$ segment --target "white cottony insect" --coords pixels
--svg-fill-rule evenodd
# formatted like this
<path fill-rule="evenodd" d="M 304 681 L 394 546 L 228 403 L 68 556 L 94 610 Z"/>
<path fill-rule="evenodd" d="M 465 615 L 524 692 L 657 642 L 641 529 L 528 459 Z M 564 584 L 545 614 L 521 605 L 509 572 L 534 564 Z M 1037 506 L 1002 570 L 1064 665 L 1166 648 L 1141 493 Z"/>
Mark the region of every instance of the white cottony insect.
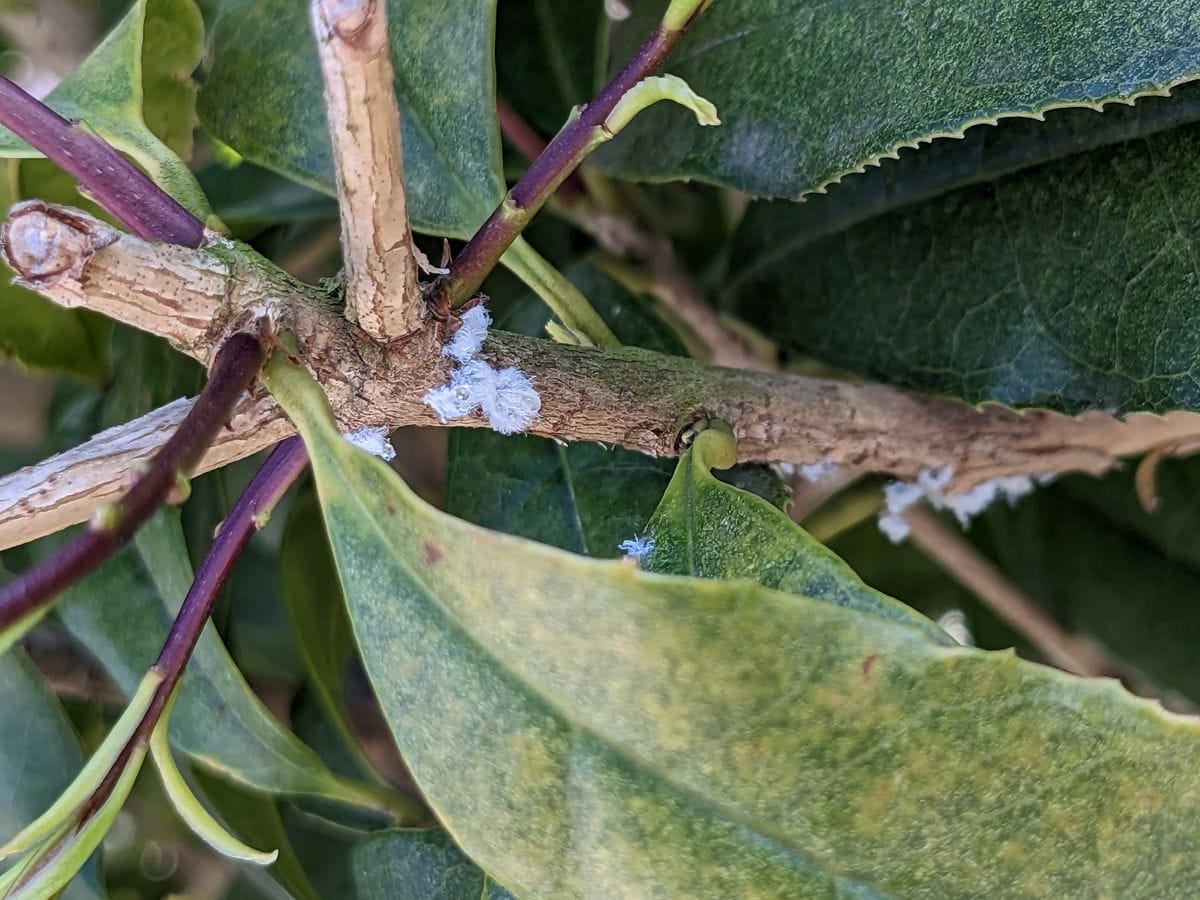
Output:
<path fill-rule="evenodd" d="M 422 399 L 438 416 L 442 423 L 469 415 L 479 408 L 493 429 L 502 434 L 512 434 L 524 431 L 537 419 L 541 404 L 540 398 L 529 376 L 514 367 L 496 369 L 484 361 L 476 358 L 486 338 L 491 319 L 486 309 L 477 305 L 463 314 L 460 328 L 442 350 L 443 355 L 458 360 L 459 366 L 452 371 L 449 384 L 429 390 Z"/>
<path fill-rule="evenodd" d="M 894 543 L 900 543 L 908 537 L 910 528 L 904 514 L 912 506 L 924 499 L 936 510 L 948 510 L 953 512 L 963 527 L 998 498 L 1003 497 L 1011 504 L 1031 492 L 1036 484 L 1045 483 L 1044 477 L 1016 476 L 1001 476 L 982 483 L 959 495 L 946 495 L 943 491 L 953 478 L 954 470 L 951 465 L 938 469 L 923 468 L 915 483 L 891 482 L 884 487 L 884 510 L 878 518 L 879 529 Z"/>
<path fill-rule="evenodd" d="M 626 559 L 630 559 L 640 562 L 648 558 L 653 554 L 656 543 L 655 538 L 650 535 L 640 536 L 636 535 L 632 538 L 624 540 L 618 545 L 618 549 L 624 551 Z"/>
<path fill-rule="evenodd" d="M 478 354 L 486 338 L 491 322 L 490 314 L 481 304 L 464 312 L 460 319 L 460 327 L 442 349 L 442 355 L 453 358 L 463 363 L 470 361 Z"/>
<path fill-rule="evenodd" d="M 388 462 L 395 459 L 396 453 L 389 440 L 389 429 L 385 426 L 374 426 L 361 428 L 343 435 L 348 442 L 359 448 Z"/>
<path fill-rule="evenodd" d="M 481 402 L 481 408 L 493 430 L 506 435 L 524 431 L 537 417 L 541 406 L 540 398 L 528 376 L 514 366 L 495 371 L 489 394 Z"/>
<path fill-rule="evenodd" d="M 443 424 L 449 420 L 465 416 L 481 405 L 482 400 L 493 392 L 494 370 L 484 362 L 472 360 L 452 371 L 449 384 L 430 390 L 423 398 L 423 402 L 434 410 Z"/>
<path fill-rule="evenodd" d="M 798 467 L 799 475 L 809 483 L 816 483 L 836 473 L 838 469 L 838 465 L 830 460 L 822 460 L 813 464 L 803 464 Z"/>

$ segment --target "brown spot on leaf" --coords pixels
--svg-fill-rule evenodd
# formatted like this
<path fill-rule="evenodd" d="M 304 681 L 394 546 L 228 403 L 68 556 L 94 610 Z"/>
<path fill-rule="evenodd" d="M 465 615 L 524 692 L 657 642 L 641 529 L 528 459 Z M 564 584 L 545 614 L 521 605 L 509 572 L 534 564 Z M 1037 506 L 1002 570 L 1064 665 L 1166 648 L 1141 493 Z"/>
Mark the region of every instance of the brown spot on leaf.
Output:
<path fill-rule="evenodd" d="M 871 678 L 871 673 L 874 666 L 880 655 L 875 652 L 870 652 L 864 659 L 860 667 L 860 671 L 864 682 L 870 682 Z"/>
<path fill-rule="evenodd" d="M 423 541 L 423 556 L 426 564 L 432 566 L 439 562 L 442 557 L 442 551 L 435 545 L 428 541 Z"/>

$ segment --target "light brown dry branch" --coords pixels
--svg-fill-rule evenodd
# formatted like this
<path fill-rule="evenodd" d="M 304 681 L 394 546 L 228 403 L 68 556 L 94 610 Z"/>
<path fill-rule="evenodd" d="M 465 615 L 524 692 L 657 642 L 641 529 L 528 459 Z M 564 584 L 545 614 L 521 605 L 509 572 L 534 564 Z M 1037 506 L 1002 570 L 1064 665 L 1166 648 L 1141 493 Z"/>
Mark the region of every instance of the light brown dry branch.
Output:
<path fill-rule="evenodd" d="M 135 465 L 148 460 L 176 430 L 193 402 L 183 397 L 129 423 L 101 432 L 84 444 L 0 479 L 0 550 L 58 531 L 86 519 L 100 504 L 117 500 L 127 490 Z M 289 435 L 293 430 L 275 405 L 267 399 L 247 400 L 238 408 L 227 429 L 222 431 L 194 472 L 200 475 L 252 454 Z"/>
<path fill-rule="evenodd" d="M 324 93 L 331 134 L 341 223 L 347 316 L 377 341 L 388 343 L 418 331 L 422 325 L 426 308 L 419 290 L 405 195 L 399 112 L 393 90 L 394 74 L 390 56 L 386 11 L 384 0 L 312 0 L 311 13 L 324 79 Z"/>
<path fill-rule="evenodd" d="M 635 258 L 645 264 L 649 271 L 644 288 L 702 344 L 708 362 L 734 368 L 761 369 L 768 368 L 749 346 L 726 328 L 719 315 L 700 294 L 695 284 L 681 269 L 669 240 L 643 232 L 622 216 L 597 210 L 569 211 L 566 218 L 596 241 L 603 249 L 618 256 Z M 605 267 L 619 270 L 613 274 L 620 274 L 621 263 L 611 262 Z M 622 273 L 628 278 L 636 278 L 633 270 Z"/>
<path fill-rule="evenodd" d="M 1074 417 L 1043 411 L 1020 413 L 994 405 L 980 409 L 957 401 L 909 393 L 885 386 L 722 368 L 637 350 L 608 351 L 563 345 L 513 334 L 492 333 L 483 353 L 496 365 L 513 365 L 530 375 L 543 403 L 532 433 L 568 440 L 617 444 L 655 456 L 675 455 L 680 432 L 701 416 L 721 418 L 734 428 L 741 459 L 814 463 L 822 460 L 911 480 L 926 467 L 954 467 L 953 492 L 1000 475 L 1076 471 L 1102 473 L 1122 457 L 1164 448 L 1194 448 L 1200 440 L 1200 414 L 1135 415 L 1122 422 L 1097 412 Z M 438 418 L 420 400 L 430 388 L 447 382 L 449 362 L 440 356 L 435 329 L 427 327 L 405 342 L 382 348 L 345 321 L 324 295 L 287 277 L 248 249 L 220 240 L 198 250 L 161 246 L 119 233 L 79 212 L 37 204 L 18 207 L 3 234 L 5 253 L 25 284 L 55 302 L 101 309 L 114 318 L 165 337 L 198 359 L 205 359 L 220 337 L 250 317 L 270 319 L 279 331 L 296 335 L 302 361 L 322 383 L 342 426 L 436 424 Z M 97 502 L 122 488 L 130 460 L 147 455 L 170 433 L 160 411 L 61 456 L 0 480 L 0 546 L 8 546 L 86 518 Z M 266 399 L 246 407 L 204 463 L 207 468 L 245 456 L 278 440 L 291 430 Z M 151 311 L 156 299 L 185 312 L 166 316 Z M 478 428 L 486 423 L 474 416 L 454 423 Z M 57 259 L 50 267 L 29 260 Z"/>
<path fill-rule="evenodd" d="M 960 535 L 943 524 L 934 513 L 923 507 L 915 507 L 906 513 L 911 541 L 1038 649 L 1048 662 L 1067 671 L 1086 676 L 1117 675 L 1120 666 L 1098 647 L 1067 631 L 1012 583 Z"/>

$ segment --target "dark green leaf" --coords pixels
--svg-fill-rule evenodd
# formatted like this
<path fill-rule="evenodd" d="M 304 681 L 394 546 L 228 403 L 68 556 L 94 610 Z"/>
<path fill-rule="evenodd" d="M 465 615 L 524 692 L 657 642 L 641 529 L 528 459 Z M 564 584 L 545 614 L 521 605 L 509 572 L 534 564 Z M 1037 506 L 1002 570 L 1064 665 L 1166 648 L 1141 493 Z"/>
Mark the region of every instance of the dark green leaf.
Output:
<path fill-rule="evenodd" d="M 640 118 L 597 157 L 614 173 L 642 179 L 697 178 L 730 185 L 756 194 L 793 197 L 821 187 L 910 145 L 963 132 L 967 127 L 1003 116 L 1030 115 L 1059 107 L 1087 106 L 1161 91 L 1200 75 L 1200 5 L 1191 0 L 1165 6 L 1145 0 L 1073 0 L 1047 5 L 1014 0 L 991 3 L 905 0 L 882 7 L 866 0 L 831 5 L 810 0 L 720 0 L 703 14 L 665 67 L 717 105 L 724 125 L 715 129 L 696 129 L 680 111 L 659 106 Z M 661 15 L 664 3 L 639 3 L 632 18 L 621 24 L 613 65 L 623 64 Z"/>
<path fill-rule="evenodd" d="M 43 813 L 68 786 L 84 764 L 79 741 L 52 692 L 21 650 L 13 648 L 0 656 L 0 773 L 0 841 L 8 840 Z M 103 896 L 93 861 L 70 884 L 63 895 L 64 900 L 86 900 Z"/>
<path fill-rule="evenodd" d="M 1200 726 L 1128 695 L 1115 682 L 1082 680 L 1002 654 L 939 646 L 918 629 L 823 601 L 772 591 L 747 580 L 724 582 L 643 573 L 630 563 L 598 561 L 468 525 L 426 506 L 386 465 L 349 445 L 337 430 L 321 390 L 307 374 L 276 360 L 266 381 L 306 438 L 329 534 L 367 669 L 406 761 L 440 819 L 472 859 L 520 894 L 586 896 L 594 883 L 615 894 L 807 896 L 825 892 L 942 896 L 969 889 L 982 895 L 1155 897 L 1187 892 L 1200 874 L 1192 823 L 1200 806 Z"/>
<path fill-rule="evenodd" d="M 915 627 L 933 642 L 951 646 L 954 642 L 928 619 L 864 584 L 848 565 L 798 527 L 786 514 L 762 498 L 716 480 L 710 469 L 726 469 L 736 458 L 736 445 L 728 427 L 721 424 L 700 433 L 678 464 L 677 471 L 646 529 L 655 545 L 642 564 L 648 571 L 716 579 L 749 578 L 767 587 L 821 600 Z"/>
<path fill-rule="evenodd" d="M 361 842 L 354 852 L 356 882 L 361 900 L 509 900 L 512 896 L 461 853 L 443 830 L 392 830 L 379 833 Z"/>
<path fill-rule="evenodd" d="M 388 7 L 398 100 L 402 111 L 405 168 L 409 210 L 415 228 L 445 236 L 468 237 L 503 196 L 495 115 L 491 50 L 495 0 L 452 0 L 442 3 L 412 3 L 392 0 Z M 199 110 L 203 126 L 249 160 L 327 193 L 333 193 L 331 154 L 319 69 L 305 4 L 287 0 L 228 0 L 222 7 L 211 42 L 209 76 L 200 93 Z"/>
<path fill-rule="evenodd" d="M 201 171 L 198 178 L 216 213 L 239 239 L 248 240 L 264 227 L 280 222 L 303 223 L 326 220 L 332 223 L 336 221 L 337 209 L 335 201 L 326 194 L 318 192 L 251 163 L 243 163 L 233 167 L 215 164 Z"/>
<path fill-rule="evenodd" d="M 1125 141 L 1131 141 L 1196 121 L 1200 116 L 1200 84 L 1187 84 L 1175 89 L 1170 97 L 1146 97 L 1131 106 L 1117 104 L 1098 112 L 1090 109 L 1063 109 L 1050 112 L 1043 121 L 1019 118 L 1001 120 L 995 126 L 970 128 L 961 140 L 943 140 L 901 153 L 898 159 L 886 161 L 793 208 L 784 230 L 759 235 L 757 229 L 769 223 L 760 214 L 761 205 L 752 208 L 750 227 L 743 230 L 733 262 L 740 269 L 742 248 L 751 254 L 750 268 L 764 264 L 764 252 L 754 245 L 766 238 L 772 260 L 799 251 L 814 241 L 903 206 L 937 197 L 956 188 L 994 180 L 1021 170 Z"/>
<path fill-rule="evenodd" d="M 481 525 L 599 558 L 620 556 L 619 543 L 642 529 L 670 476 L 672 463 L 629 451 L 586 444 L 559 445 L 549 440 L 526 436 L 503 437 L 483 430 L 462 429 L 451 432 L 446 487 L 446 508 L 454 514 Z"/>
<path fill-rule="evenodd" d="M 548 140 L 564 125 L 573 107 L 587 103 L 596 93 L 603 77 L 604 49 L 608 29 L 603 0 L 575 0 L 566 16 L 566 8 L 552 0 L 507 0 L 497 8 L 496 75 L 500 95 L 525 117 L 531 126 Z"/>
<path fill-rule="evenodd" d="M 756 208 L 743 227 L 728 294 L 738 311 L 791 348 L 875 378 L 979 401 L 1048 406 L 1064 410 L 1200 409 L 1200 389 L 1195 372 L 1199 350 L 1192 324 L 1200 287 L 1193 236 L 1200 227 L 1200 128 L 1190 126 L 1139 141 L 1094 151 L 902 209 L 777 257 L 774 251 L 795 226 L 796 209 L 782 202 Z"/>

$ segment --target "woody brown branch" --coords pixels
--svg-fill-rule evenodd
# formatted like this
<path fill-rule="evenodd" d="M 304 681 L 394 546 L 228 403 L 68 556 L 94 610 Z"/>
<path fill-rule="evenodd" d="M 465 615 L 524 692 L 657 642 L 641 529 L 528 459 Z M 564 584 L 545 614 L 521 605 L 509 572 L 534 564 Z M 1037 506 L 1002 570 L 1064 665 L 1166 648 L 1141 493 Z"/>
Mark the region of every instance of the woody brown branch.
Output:
<path fill-rule="evenodd" d="M 388 40 L 386 4 L 383 0 L 312 0 L 311 15 L 321 63 L 339 203 L 345 284 L 346 315 L 377 341 L 385 344 L 418 331 L 426 310 L 419 289 L 406 203 L 399 113 L 393 89 L 394 76 Z"/>
<path fill-rule="evenodd" d="M 1166 447 L 1179 454 L 1200 448 L 1200 414 L 1135 415 L 1122 422 L 1099 412 L 1071 417 L 1045 411 L 1017 412 L 997 406 L 978 407 L 883 386 L 723 368 L 637 350 L 608 351 L 561 345 L 515 334 L 493 333 L 483 351 L 493 364 L 517 366 L 531 377 L 542 399 L 541 415 L 530 432 L 563 440 L 615 444 L 655 456 L 676 455 L 680 433 L 701 416 L 728 421 L 739 441 L 739 459 L 807 463 L 824 461 L 912 480 L 924 467 L 954 467 L 951 491 L 960 491 L 997 475 L 1105 471 L 1123 457 Z M 250 317 L 272 321 L 278 332 L 294 334 L 301 360 L 320 381 L 343 428 L 439 423 L 420 398 L 449 377 L 434 328 L 426 327 L 407 340 L 383 348 L 346 321 L 325 294 L 294 281 L 247 248 L 219 239 L 197 250 L 163 246 L 120 233 L 78 211 L 32 203 L 15 208 L 3 233 L 2 249 L 23 284 L 59 304 L 88 307 L 166 338 L 196 359 L 205 360 L 221 338 Z M 169 432 L 161 411 L 39 465 L 0 479 L 0 546 L 8 546 L 87 518 L 98 500 L 119 490 L 131 463 L 152 451 Z M 208 468 L 257 452 L 291 432 L 269 398 L 261 397 L 243 407 L 200 466 Z M 483 419 L 469 416 L 454 425 L 485 427 Z"/>

